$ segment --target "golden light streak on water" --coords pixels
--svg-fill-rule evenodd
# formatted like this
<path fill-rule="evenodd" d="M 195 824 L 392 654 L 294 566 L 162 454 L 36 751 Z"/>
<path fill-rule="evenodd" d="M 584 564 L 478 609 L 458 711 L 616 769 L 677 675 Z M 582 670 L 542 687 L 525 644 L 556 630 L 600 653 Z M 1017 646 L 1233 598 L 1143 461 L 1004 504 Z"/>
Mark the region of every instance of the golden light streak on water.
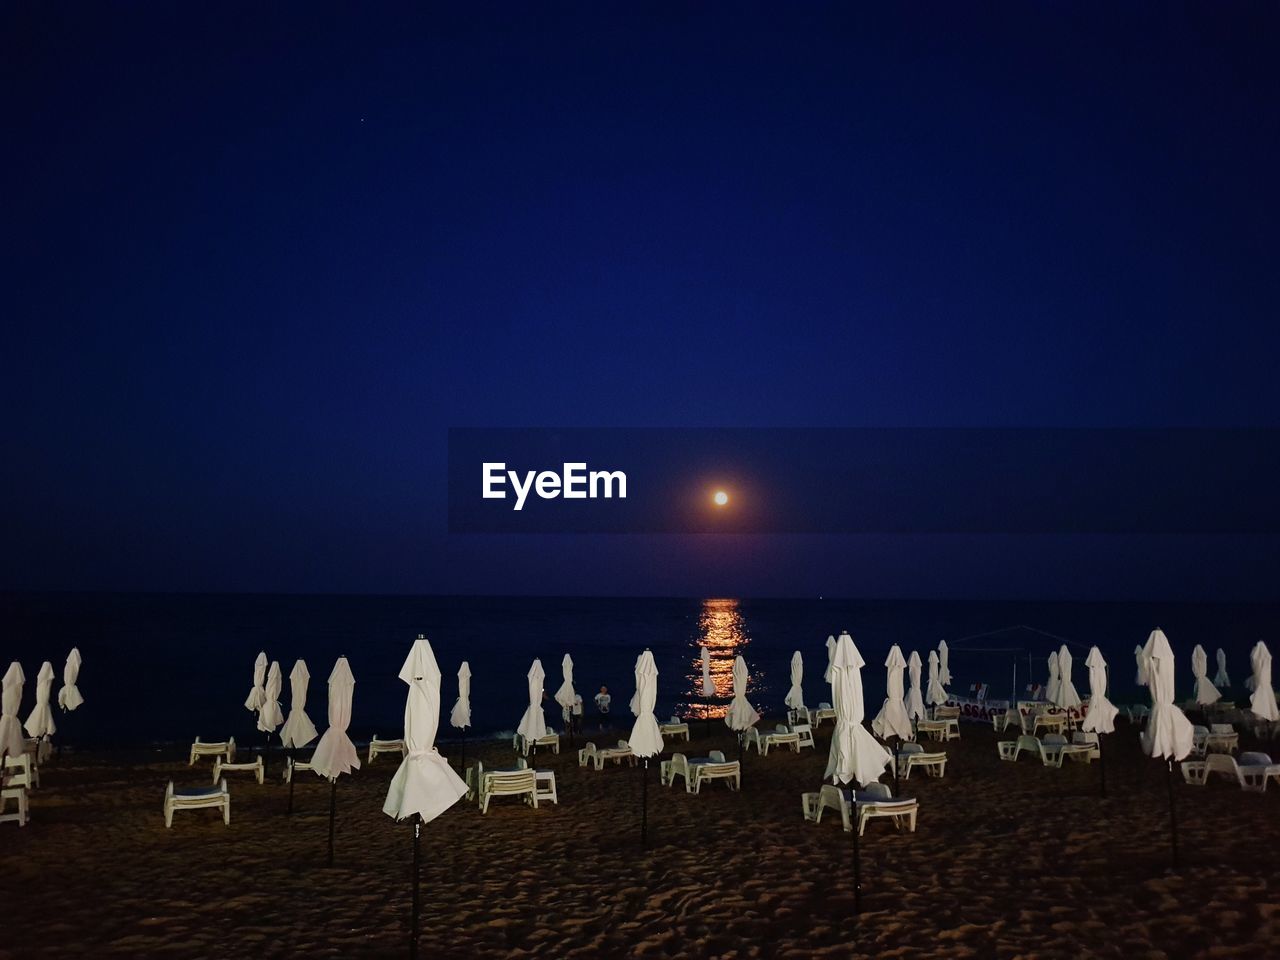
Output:
<path fill-rule="evenodd" d="M 694 718 L 723 717 L 733 694 L 732 669 L 736 656 L 745 654 L 750 641 L 745 622 L 740 612 L 738 599 L 704 599 L 700 615 L 698 636 L 691 641 L 692 648 L 688 678 L 688 698 L 687 715 Z M 716 692 L 709 703 L 702 696 L 701 646 L 706 646 L 710 655 L 710 675 Z M 749 688 L 756 685 L 749 681 Z"/>

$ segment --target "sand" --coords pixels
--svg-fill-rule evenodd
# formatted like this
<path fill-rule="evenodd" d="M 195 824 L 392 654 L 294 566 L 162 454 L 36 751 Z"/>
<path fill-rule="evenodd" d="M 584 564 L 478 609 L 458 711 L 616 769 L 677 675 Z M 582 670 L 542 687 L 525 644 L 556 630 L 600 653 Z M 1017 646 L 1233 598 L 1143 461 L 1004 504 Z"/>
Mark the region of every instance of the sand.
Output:
<path fill-rule="evenodd" d="M 1280 954 L 1280 903 L 1274 852 L 1280 839 L 1280 788 L 1255 796 L 1222 782 L 1199 788 L 1177 784 L 1183 866 L 1169 872 L 1168 804 L 1163 767 L 1139 757 L 1134 732 L 1125 726 L 1108 741 L 1108 800 L 1099 799 L 1097 764 L 1048 769 L 1026 758 L 1016 765 L 998 761 L 991 728 L 967 723 L 942 781 L 915 774 L 902 791 L 922 801 L 917 833 L 897 833 L 886 819 L 871 822 L 863 841 L 863 913 L 853 914 L 852 843 L 833 817 L 816 826 L 801 818 L 800 792 L 817 789 L 825 762 L 829 723 L 814 751 L 748 756 L 741 795 L 715 783 L 698 796 L 659 786 L 655 763 L 649 785 L 650 847 L 639 848 L 640 773 L 632 768 L 580 769 L 571 755 L 539 757 L 538 767 L 556 770 L 561 803 L 535 811 L 512 800 L 497 800 L 486 817 L 465 800 L 424 829 L 422 957 L 671 958 L 948 957 L 1257 957 Z M 192 770 L 173 748 L 166 753 L 67 755 L 45 766 L 27 827 L 0 823 L 0 958 L 100 956 L 361 958 L 405 956 L 410 909 L 411 827 L 393 822 L 379 810 L 398 758 L 386 755 L 338 786 L 337 866 L 326 868 L 328 784 L 301 773 L 290 818 L 280 756 L 271 755 L 266 785 L 232 775 L 233 822 L 226 828 L 215 810 L 180 812 L 166 831 L 161 810 L 165 782 L 208 783 L 209 760 Z M 707 740 L 696 723 L 690 756 L 733 747 L 724 733 Z M 492 743 L 480 752 L 493 765 L 511 765 L 510 745 Z"/>

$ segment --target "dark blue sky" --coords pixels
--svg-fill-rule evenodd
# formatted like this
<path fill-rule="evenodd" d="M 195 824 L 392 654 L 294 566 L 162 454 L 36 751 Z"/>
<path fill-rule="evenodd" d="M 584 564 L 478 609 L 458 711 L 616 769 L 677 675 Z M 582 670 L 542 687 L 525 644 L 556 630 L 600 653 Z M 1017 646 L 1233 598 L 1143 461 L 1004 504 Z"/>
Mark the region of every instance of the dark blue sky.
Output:
<path fill-rule="evenodd" d="M 5 428 L 0 586 L 35 588 L 846 595 L 1275 597 L 1276 538 L 854 537 L 451 537 L 445 534 L 445 437 L 448 426 L 1154 426 L 1279 425 L 1277 219 L 1280 208 L 1280 10 L 1273 6 L 996 4 L 983 6 L 503 5 L 361 10 L 349 5 L 16 4 L 0 12 L 0 84 L 5 120 L 4 337 L 0 373 Z"/>

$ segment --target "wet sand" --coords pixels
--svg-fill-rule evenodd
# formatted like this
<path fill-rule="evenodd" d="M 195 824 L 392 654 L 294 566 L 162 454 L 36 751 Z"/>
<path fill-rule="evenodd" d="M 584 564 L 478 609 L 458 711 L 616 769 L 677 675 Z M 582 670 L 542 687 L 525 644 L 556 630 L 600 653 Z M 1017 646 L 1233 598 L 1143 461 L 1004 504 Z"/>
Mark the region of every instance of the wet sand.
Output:
<path fill-rule="evenodd" d="M 966 723 L 941 781 L 914 774 L 902 791 L 922 801 L 917 833 L 897 833 L 888 820 L 871 821 L 862 843 L 863 913 L 854 916 L 852 839 L 832 816 L 817 825 L 802 820 L 800 794 L 820 785 L 831 726 L 825 724 L 815 752 L 749 754 L 740 795 L 715 782 L 697 796 L 659 786 L 656 761 L 649 773 L 649 848 L 639 847 L 641 773 L 633 768 L 580 769 L 571 753 L 538 756 L 537 767 L 556 771 L 561 803 L 534 810 L 508 798 L 497 799 L 486 817 L 465 800 L 423 830 L 423 957 L 670 958 L 947 957 L 1259 957 L 1280 955 L 1280 899 L 1275 852 L 1280 841 L 1280 788 L 1249 795 L 1222 781 L 1200 789 L 1176 783 L 1183 868 L 1169 872 L 1168 799 L 1163 766 L 1141 758 L 1129 726 L 1107 740 L 1108 799 L 1099 798 L 1098 764 L 1049 769 L 1025 757 L 1016 765 L 998 760 L 991 728 Z M 384 756 L 338 785 L 337 865 L 325 867 L 329 786 L 313 774 L 300 773 L 293 816 L 287 816 L 282 756 L 269 755 L 266 785 L 232 773 L 232 824 L 226 828 L 216 810 L 180 811 L 166 831 L 161 810 L 165 782 L 207 785 L 211 761 L 192 768 L 172 750 L 166 755 L 67 755 L 45 766 L 27 827 L 0 823 L 0 958 L 101 956 L 358 958 L 407 956 L 412 828 L 392 821 L 379 810 L 399 757 Z M 689 756 L 735 749 L 726 733 L 707 739 L 696 722 Z M 489 765 L 511 766 L 510 746 L 491 742 L 478 751 Z M 616 735 L 587 735 L 604 745 Z"/>

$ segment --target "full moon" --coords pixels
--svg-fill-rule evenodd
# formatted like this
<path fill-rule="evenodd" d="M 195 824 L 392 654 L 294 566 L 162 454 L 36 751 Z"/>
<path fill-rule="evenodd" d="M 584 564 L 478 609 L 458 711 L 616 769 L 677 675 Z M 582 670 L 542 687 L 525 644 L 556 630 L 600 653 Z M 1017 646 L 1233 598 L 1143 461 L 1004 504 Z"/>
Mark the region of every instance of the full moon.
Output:
<path fill-rule="evenodd" d="M 728 496 L 726 492 L 721 490 L 714 494 L 713 499 L 716 505 L 723 506 L 727 504 L 728 500 Z"/>

